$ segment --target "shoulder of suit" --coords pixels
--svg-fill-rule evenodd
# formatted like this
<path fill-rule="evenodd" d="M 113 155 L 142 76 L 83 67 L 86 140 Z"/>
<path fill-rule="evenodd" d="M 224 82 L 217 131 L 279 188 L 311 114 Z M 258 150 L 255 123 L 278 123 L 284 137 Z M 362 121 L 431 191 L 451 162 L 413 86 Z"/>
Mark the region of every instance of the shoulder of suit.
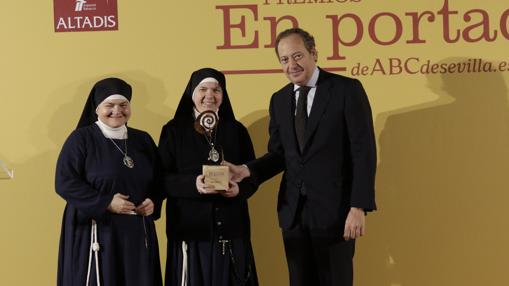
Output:
<path fill-rule="evenodd" d="M 357 82 L 361 82 L 357 79 L 353 78 L 342 75 L 337 74 L 328 72 L 322 69 L 320 69 L 320 73 L 318 81 L 318 85 L 323 81 L 327 81 L 339 84 L 354 84 Z M 290 82 L 274 93 L 273 96 L 285 96 L 292 93 L 294 84 Z"/>
<path fill-rule="evenodd" d="M 293 92 L 293 88 L 294 84 L 290 82 L 274 93 L 274 95 L 282 94 L 286 94 L 285 95 L 290 93 Z"/>
<path fill-rule="evenodd" d="M 322 80 L 329 81 L 331 81 L 343 83 L 353 83 L 359 80 L 357 80 L 357 79 L 338 74 L 328 72 L 322 69 L 320 69 L 320 73 L 318 81 L 318 85 Z"/>

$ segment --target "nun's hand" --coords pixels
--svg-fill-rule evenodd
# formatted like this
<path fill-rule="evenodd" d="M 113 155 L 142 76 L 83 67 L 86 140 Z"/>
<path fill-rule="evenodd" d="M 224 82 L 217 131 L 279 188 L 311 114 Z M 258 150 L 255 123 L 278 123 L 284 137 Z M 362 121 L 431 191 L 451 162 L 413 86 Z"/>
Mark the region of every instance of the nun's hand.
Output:
<path fill-rule="evenodd" d="M 221 193 L 222 196 L 230 198 L 235 197 L 239 194 L 239 188 L 237 183 L 232 180 L 230 180 L 229 185 L 229 189 Z"/>
<path fill-rule="evenodd" d="M 203 175 L 199 175 L 196 179 L 196 187 L 199 193 L 202 194 L 216 194 L 218 193 L 213 185 L 206 185 L 204 181 L 204 177 Z"/>
<path fill-rule="evenodd" d="M 148 198 L 141 203 L 141 204 L 137 206 L 135 210 L 137 214 L 144 216 L 148 216 L 152 214 L 154 210 L 154 204 L 152 200 Z"/>
<path fill-rule="evenodd" d="M 116 193 L 113 197 L 112 201 L 111 202 L 107 208 L 107 210 L 113 213 L 120 214 L 129 214 L 133 213 L 135 209 L 135 205 L 127 199 L 130 197 L 128 196 L 120 193 Z"/>

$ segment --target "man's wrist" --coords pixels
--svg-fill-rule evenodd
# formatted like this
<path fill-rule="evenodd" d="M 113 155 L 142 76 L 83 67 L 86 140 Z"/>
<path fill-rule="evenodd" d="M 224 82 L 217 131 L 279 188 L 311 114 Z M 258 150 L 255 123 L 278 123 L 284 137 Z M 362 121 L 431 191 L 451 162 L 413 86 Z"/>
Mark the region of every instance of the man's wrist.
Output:
<path fill-rule="evenodd" d="M 248 178 L 251 174 L 249 167 L 245 164 L 242 164 L 242 165 L 245 169 L 246 178 L 247 176 Z"/>

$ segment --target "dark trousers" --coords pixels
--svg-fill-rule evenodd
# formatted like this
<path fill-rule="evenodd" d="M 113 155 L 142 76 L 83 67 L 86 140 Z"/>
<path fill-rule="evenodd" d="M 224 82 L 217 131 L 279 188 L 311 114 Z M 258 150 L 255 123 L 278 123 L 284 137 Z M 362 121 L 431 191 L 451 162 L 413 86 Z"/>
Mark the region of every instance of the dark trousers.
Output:
<path fill-rule="evenodd" d="M 283 230 L 282 234 L 283 236 L 291 286 L 353 286 L 353 260 L 355 248 L 355 240 L 345 241 L 342 236 L 343 234 L 343 229 L 334 232 L 309 229 L 305 227 L 306 216 L 305 205 L 299 206 L 300 214 L 292 228 L 288 230 Z"/>

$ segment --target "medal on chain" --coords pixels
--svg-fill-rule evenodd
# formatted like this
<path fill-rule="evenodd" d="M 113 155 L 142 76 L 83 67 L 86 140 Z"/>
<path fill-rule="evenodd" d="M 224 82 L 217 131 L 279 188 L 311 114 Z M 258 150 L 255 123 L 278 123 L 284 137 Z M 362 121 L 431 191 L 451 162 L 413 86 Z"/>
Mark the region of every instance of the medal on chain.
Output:
<path fill-rule="evenodd" d="M 134 166 L 134 162 L 132 158 L 126 154 L 125 153 L 123 160 L 124 165 L 128 167 L 129 168 L 133 168 Z"/>
<path fill-rule="evenodd" d="M 124 147 L 125 151 L 122 151 L 122 150 L 115 142 L 112 138 L 108 138 L 123 155 L 123 164 L 127 167 L 131 169 L 134 168 L 134 161 L 127 153 L 127 135 L 126 138 L 124 142 Z"/>
<path fill-rule="evenodd" d="M 220 154 L 215 148 L 214 144 L 216 132 L 215 131 L 218 122 L 218 118 L 215 112 L 211 111 L 205 111 L 200 113 L 195 122 L 195 130 L 204 135 L 210 147 L 210 150 L 208 154 L 208 159 L 216 163 L 220 160 Z M 211 137 L 214 132 L 214 138 Z"/>

